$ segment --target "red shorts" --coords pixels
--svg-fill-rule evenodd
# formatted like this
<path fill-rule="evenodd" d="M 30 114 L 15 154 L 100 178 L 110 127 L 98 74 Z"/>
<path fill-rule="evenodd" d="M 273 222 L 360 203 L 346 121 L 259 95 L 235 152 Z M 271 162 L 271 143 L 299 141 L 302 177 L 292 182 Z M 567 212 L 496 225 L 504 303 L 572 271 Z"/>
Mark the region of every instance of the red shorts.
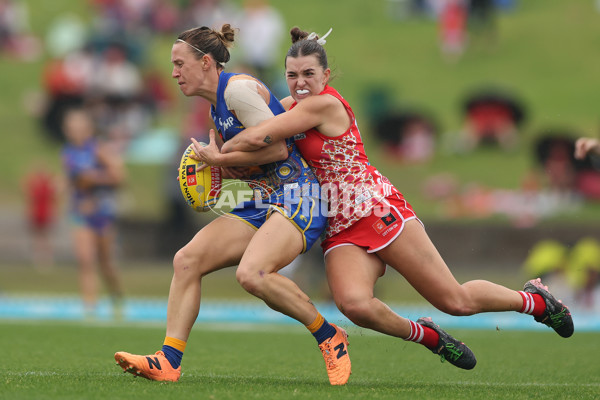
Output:
<path fill-rule="evenodd" d="M 403 229 L 406 221 L 413 219 L 418 219 L 410 204 L 405 200 L 401 194 L 397 193 L 387 197 L 375 207 L 373 211 L 367 216 L 362 218 L 348 228 L 333 236 L 324 240 L 321 244 L 325 257 L 328 252 L 337 247 L 347 245 L 355 245 L 366 249 L 367 253 L 374 253 L 386 247 L 395 239 L 399 236 Z"/>

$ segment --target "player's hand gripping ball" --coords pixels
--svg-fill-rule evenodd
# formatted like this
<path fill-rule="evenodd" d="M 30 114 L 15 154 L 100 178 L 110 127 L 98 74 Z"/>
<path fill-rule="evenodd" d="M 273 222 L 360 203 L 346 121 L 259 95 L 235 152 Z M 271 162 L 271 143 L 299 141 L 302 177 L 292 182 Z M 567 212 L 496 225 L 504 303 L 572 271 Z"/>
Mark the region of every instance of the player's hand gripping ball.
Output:
<path fill-rule="evenodd" d="M 190 157 L 193 152 L 192 144 L 190 144 L 182 155 L 179 168 L 179 182 L 181 191 L 184 198 L 188 205 L 198 212 L 204 212 L 210 210 L 218 201 L 221 191 L 222 180 L 220 167 L 213 166 L 207 167 L 201 170 L 197 170 L 203 163 Z"/>

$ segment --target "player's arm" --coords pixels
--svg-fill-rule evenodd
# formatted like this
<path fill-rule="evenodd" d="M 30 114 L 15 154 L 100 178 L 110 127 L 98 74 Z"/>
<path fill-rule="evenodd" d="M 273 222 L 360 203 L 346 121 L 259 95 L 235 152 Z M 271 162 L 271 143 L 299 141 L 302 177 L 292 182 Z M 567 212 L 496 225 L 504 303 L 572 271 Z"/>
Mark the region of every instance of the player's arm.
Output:
<path fill-rule="evenodd" d="M 222 177 L 224 179 L 241 179 L 248 175 L 248 167 L 221 167 Z M 217 131 L 216 127 L 209 111 L 209 120 L 208 118 L 209 132 L 212 128 L 212 130 Z M 223 141 L 220 135 L 215 135 L 215 140 L 218 148 L 220 149 L 223 145 Z"/>
<path fill-rule="evenodd" d="M 274 146 L 273 148 L 269 147 L 262 148 L 256 151 L 246 152 L 238 151 L 225 154 L 220 151 L 215 141 L 215 132 L 212 128 L 209 132 L 209 143 L 206 145 L 202 145 L 193 138 L 191 139 L 194 153 L 191 157 L 207 165 L 225 167 L 244 167 L 261 165 L 272 162 L 286 159 L 288 155 L 287 147 Z"/>
<path fill-rule="evenodd" d="M 87 188 L 100 185 L 109 186 L 119 186 L 124 182 L 126 175 L 126 169 L 121 157 L 113 153 L 107 145 L 102 144 L 97 147 L 96 154 L 98 163 L 102 165 L 103 169 L 94 169 L 80 174 L 77 178 L 77 184 L 83 188 Z"/>
<path fill-rule="evenodd" d="M 268 106 L 267 102 L 270 96 L 268 90 L 258 82 L 252 79 L 232 79 L 226 88 L 224 97 L 228 108 L 245 127 L 254 126 L 265 120 L 273 117 L 273 113 Z M 249 152 L 237 151 L 224 154 L 217 152 L 217 148 L 210 143 L 204 148 L 194 142 L 194 151 L 198 160 L 202 161 L 209 165 L 215 165 L 224 167 L 239 166 L 252 166 L 261 165 L 277 161 L 285 160 L 288 156 L 287 146 L 284 140 L 280 140 L 271 146 L 258 149 Z"/>
<path fill-rule="evenodd" d="M 291 110 L 264 121 L 254 127 L 250 127 L 239 133 L 233 138 L 225 143 L 221 150 L 224 153 L 243 151 L 254 151 L 269 146 L 271 143 L 285 139 L 313 128 L 318 129 L 328 122 L 328 115 L 336 114 L 336 107 L 342 106 L 340 102 L 332 96 L 321 95 L 307 98 L 300 102 Z"/>

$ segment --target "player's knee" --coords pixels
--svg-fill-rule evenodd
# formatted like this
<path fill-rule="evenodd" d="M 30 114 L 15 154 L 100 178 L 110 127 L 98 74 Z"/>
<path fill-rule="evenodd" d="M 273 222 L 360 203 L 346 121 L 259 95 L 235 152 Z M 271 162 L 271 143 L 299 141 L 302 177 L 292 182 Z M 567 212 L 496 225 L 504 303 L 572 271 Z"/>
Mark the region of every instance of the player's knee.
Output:
<path fill-rule="evenodd" d="M 467 316 L 475 314 L 476 312 L 473 308 L 470 303 L 467 299 L 457 298 L 445 298 L 444 300 L 434 305 L 439 309 L 439 310 L 450 315 L 457 316 Z"/>
<path fill-rule="evenodd" d="M 260 293 L 262 285 L 264 275 L 264 271 L 256 271 L 249 268 L 244 268 L 241 264 L 236 271 L 236 278 L 239 284 L 248 292 L 252 294 L 257 295 Z"/>
<path fill-rule="evenodd" d="M 338 309 L 349 319 L 354 323 L 359 326 L 364 327 L 369 327 L 371 320 L 371 308 L 367 301 L 361 301 L 353 300 L 347 301 L 341 300 L 343 301 L 336 302 Z"/>
<path fill-rule="evenodd" d="M 205 257 L 199 257 L 197 253 L 190 253 L 185 247 L 176 252 L 173 261 L 174 275 L 179 276 L 194 277 L 194 278 L 202 276 L 208 272 L 209 268 L 203 268 L 202 259 L 208 259 Z"/>

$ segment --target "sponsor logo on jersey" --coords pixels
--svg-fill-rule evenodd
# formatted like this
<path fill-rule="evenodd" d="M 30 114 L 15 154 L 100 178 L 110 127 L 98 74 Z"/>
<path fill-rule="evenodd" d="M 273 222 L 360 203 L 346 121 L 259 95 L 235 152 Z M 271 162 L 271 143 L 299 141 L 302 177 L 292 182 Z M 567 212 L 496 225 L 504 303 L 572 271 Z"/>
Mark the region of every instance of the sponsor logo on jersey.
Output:
<path fill-rule="evenodd" d="M 372 225 L 375 231 L 379 234 L 385 236 L 391 230 L 396 226 L 397 219 L 393 214 L 389 213 L 378 220 Z M 388 229 L 392 225 L 392 227 Z"/>

